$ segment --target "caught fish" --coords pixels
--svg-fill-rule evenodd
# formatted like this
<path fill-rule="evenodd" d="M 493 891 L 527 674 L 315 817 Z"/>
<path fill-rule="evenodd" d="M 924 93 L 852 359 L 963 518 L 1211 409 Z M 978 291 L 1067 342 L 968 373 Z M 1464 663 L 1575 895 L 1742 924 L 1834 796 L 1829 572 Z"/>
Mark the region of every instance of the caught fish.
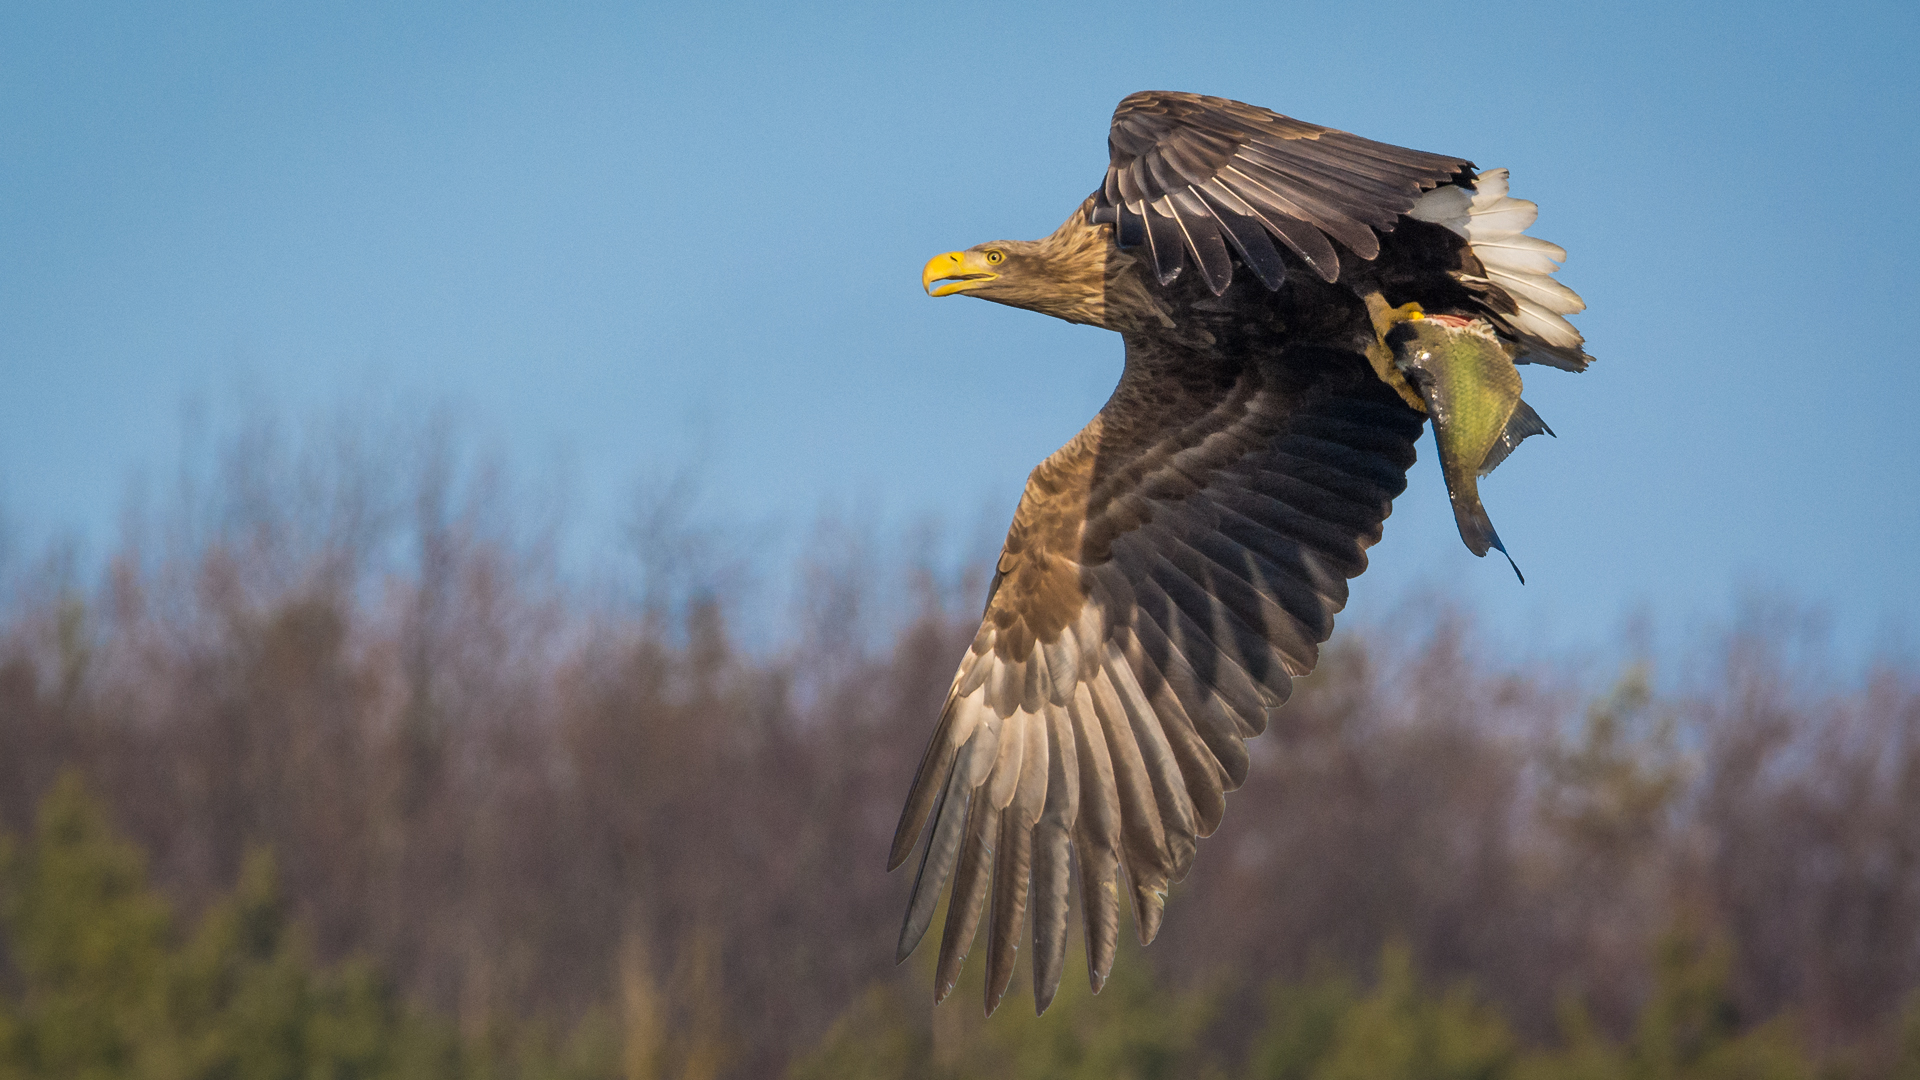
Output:
<path fill-rule="evenodd" d="M 1487 322 L 1444 315 L 1413 315 L 1395 325 L 1386 338 L 1396 368 L 1420 394 L 1432 419 L 1443 472 L 1462 539 L 1477 557 L 1494 548 L 1506 556 L 1523 583 L 1524 578 L 1497 534 L 1476 490 L 1478 478 L 1490 472 L 1526 437 L 1551 430 L 1521 398 L 1522 382 L 1509 350 Z"/>

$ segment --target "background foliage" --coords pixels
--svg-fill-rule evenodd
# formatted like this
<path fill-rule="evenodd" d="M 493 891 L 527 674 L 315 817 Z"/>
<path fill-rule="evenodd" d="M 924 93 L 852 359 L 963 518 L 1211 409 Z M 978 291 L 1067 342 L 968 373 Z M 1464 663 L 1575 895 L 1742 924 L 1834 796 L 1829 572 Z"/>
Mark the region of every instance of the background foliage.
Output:
<path fill-rule="evenodd" d="M 60 551 L 0 568 L 0 823 L 14 837 L 3 864 L 0 1075 L 83 1077 L 1011 1077 L 1512 1078 L 1920 1077 L 1920 677 L 1895 664 L 1844 679 L 1823 668 L 1792 611 L 1757 603 L 1743 625 L 1688 654 L 1520 666 L 1488 654 L 1443 604 L 1408 603 L 1403 619 L 1343 630 L 1256 749 L 1251 778 L 1172 901 L 1160 942 L 1127 950 L 1101 996 L 1073 978 L 1043 1019 L 1016 1003 L 983 1020 L 977 963 L 951 1003 L 928 1011 L 928 971 L 889 963 L 906 882 L 879 872 L 899 800 L 977 609 L 979 584 L 855 526 L 822 524 L 788 607 L 742 601 L 752 544 L 686 518 L 684 490 L 664 486 L 635 513 L 637 568 L 581 589 L 552 571 L 551 530 L 520 520 L 512 485 L 443 436 L 335 428 L 290 437 L 268 425 L 244 434 L 165 511 L 131 514 L 124 541 L 97 582 Z"/>

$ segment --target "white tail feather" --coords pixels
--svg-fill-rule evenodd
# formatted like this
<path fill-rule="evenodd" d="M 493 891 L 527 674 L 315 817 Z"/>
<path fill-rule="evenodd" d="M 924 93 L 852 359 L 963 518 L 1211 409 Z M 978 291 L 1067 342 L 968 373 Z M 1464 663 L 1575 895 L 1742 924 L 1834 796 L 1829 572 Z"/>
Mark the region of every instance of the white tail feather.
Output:
<path fill-rule="evenodd" d="M 1525 299 L 1555 314 L 1568 314 L 1584 310 L 1584 303 L 1572 290 L 1544 275 L 1519 273 L 1488 268 L 1488 278 L 1504 289 L 1517 300 Z"/>
<path fill-rule="evenodd" d="M 1441 225 L 1464 237 L 1468 235 L 1467 229 L 1471 199 L 1467 191 L 1457 186 L 1445 185 L 1428 192 L 1418 200 L 1406 216 L 1419 220 Z"/>
<path fill-rule="evenodd" d="M 1485 272 L 1485 278 L 1468 279 L 1496 287 L 1514 300 L 1520 311 L 1509 320 L 1515 331 L 1542 344 L 1578 353 L 1584 338 L 1563 316 L 1584 310 L 1585 304 L 1576 293 L 1551 277 L 1567 254 L 1558 246 L 1523 233 L 1539 216 L 1536 203 L 1508 197 L 1509 170 L 1494 168 L 1476 176 L 1474 193 L 1467 211 L 1464 234 Z"/>
<path fill-rule="evenodd" d="M 1475 254 L 1488 269 L 1497 267 L 1511 271 L 1544 274 L 1554 273 L 1565 259 L 1565 252 L 1559 246 L 1521 234 L 1496 241 L 1483 241 L 1474 245 Z"/>
<path fill-rule="evenodd" d="M 1538 307 L 1525 299 L 1519 299 L 1518 304 L 1520 311 L 1515 320 L 1518 329 L 1549 345 L 1569 349 L 1579 348 L 1583 343 L 1582 337 L 1561 315 Z"/>

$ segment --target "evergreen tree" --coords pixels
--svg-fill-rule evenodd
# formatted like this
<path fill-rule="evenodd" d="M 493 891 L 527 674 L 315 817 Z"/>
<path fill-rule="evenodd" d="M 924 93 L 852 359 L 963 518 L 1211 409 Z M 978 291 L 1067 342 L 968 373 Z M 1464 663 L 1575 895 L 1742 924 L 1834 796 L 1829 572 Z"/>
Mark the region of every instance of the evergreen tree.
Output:
<path fill-rule="evenodd" d="M 147 884 L 142 855 L 113 832 L 102 808 L 88 796 L 76 775 L 68 773 L 43 802 L 34 838 L 23 847 L 9 843 L 0 857 L 0 912 L 17 990 L 0 996 L 0 1078 L 82 1080 L 378 1080 L 386 1077 L 451 1078 L 466 1074 L 460 1045 L 443 1028 L 403 1008 L 373 971 L 361 963 L 320 970 L 279 896 L 271 858 L 261 851 L 249 858 L 234 894 L 211 907 L 187 941 L 174 941 L 169 907 Z"/>

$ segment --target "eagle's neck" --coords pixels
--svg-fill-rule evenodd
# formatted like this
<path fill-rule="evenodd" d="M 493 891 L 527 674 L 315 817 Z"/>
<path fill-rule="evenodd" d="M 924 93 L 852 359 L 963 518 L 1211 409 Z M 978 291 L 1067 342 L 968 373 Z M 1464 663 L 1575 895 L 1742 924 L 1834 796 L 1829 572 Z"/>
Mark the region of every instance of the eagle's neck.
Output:
<path fill-rule="evenodd" d="M 1148 272 L 1134 253 L 1122 250 L 1114 243 L 1112 225 L 1090 223 L 1087 211 L 1092 203 L 1090 199 L 1048 237 L 1017 245 L 1030 260 L 1025 289 L 1007 295 L 990 297 L 1071 322 L 1097 326 L 1123 333 L 1162 331 L 1173 328 L 1170 307 L 1148 284 Z"/>

